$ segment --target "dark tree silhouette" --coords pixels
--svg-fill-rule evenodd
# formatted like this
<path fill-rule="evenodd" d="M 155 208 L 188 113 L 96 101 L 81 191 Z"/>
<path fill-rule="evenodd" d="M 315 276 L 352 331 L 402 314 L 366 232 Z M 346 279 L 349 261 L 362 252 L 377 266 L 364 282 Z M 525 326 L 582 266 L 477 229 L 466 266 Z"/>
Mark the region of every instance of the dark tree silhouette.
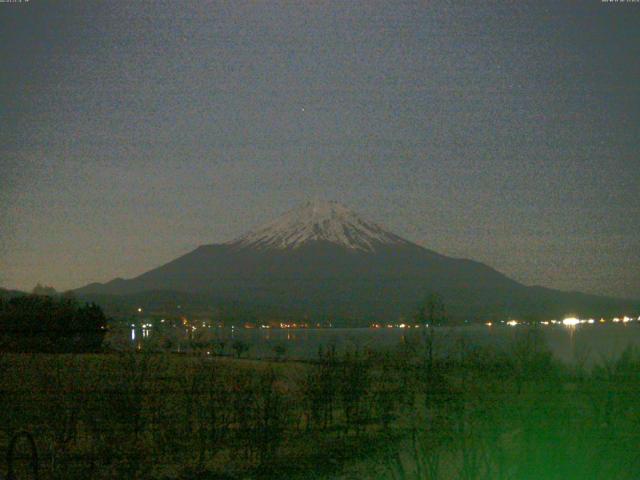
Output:
<path fill-rule="evenodd" d="M 239 358 L 245 353 L 249 350 L 249 345 L 245 342 L 241 340 L 237 339 L 239 340 L 234 341 L 232 345 L 232 349 L 235 351 L 237 358 Z"/>
<path fill-rule="evenodd" d="M 82 305 L 73 299 L 67 298 L 32 295 L 11 298 L 7 301 L 0 301 L 0 343 L 4 349 L 12 351 L 75 352 L 95 351 L 100 348 L 106 331 L 107 319 L 100 307 L 93 303 Z"/>
<path fill-rule="evenodd" d="M 435 293 L 429 295 L 423 303 L 419 307 L 416 316 L 415 316 L 417 323 L 423 324 L 427 324 L 431 326 L 440 326 L 447 323 L 448 318 L 444 302 L 440 294 Z"/>
<path fill-rule="evenodd" d="M 53 287 L 49 286 L 44 286 L 39 283 L 33 288 L 32 292 L 34 295 L 38 295 L 53 296 L 57 295 L 58 293 Z"/>

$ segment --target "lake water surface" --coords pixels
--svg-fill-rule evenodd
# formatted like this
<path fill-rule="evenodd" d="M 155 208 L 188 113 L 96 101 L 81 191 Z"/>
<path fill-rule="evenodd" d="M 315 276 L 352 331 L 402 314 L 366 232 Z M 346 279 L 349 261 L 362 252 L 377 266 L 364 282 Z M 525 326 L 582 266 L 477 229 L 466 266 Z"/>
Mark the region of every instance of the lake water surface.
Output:
<path fill-rule="evenodd" d="M 320 346 L 335 345 L 339 351 L 351 348 L 369 348 L 376 349 L 393 347 L 404 341 L 423 335 L 425 331 L 396 329 L 364 329 L 273 330 L 267 331 L 242 329 L 235 335 L 250 338 L 259 350 L 270 350 L 276 341 L 286 345 L 288 355 L 292 357 L 307 357 L 316 355 Z M 616 358 L 629 346 L 640 347 L 640 323 L 629 324 L 582 325 L 574 327 L 554 326 L 539 327 L 553 355 L 567 363 L 583 362 L 591 364 Z M 477 346 L 494 346 L 507 349 L 519 335 L 524 335 L 529 327 L 523 326 L 514 327 L 502 326 L 488 327 L 484 326 L 446 327 L 436 328 L 434 335 L 435 343 L 443 353 L 462 344 L 470 348 Z"/>
<path fill-rule="evenodd" d="M 356 349 L 362 350 L 369 348 L 376 350 L 393 348 L 404 342 L 410 342 L 425 334 L 425 329 L 374 328 L 334 329 L 280 329 L 210 328 L 207 332 L 216 338 L 225 340 L 229 351 L 234 339 L 242 339 L 251 345 L 249 356 L 264 358 L 273 357 L 275 345 L 283 346 L 287 358 L 307 359 L 316 358 L 319 349 L 334 346 L 338 352 Z M 610 323 L 569 327 L 559 325 L 538 327 L 551 351 L 558 359 L 568 363 L 579 363 L 592 364 L 616 358 L 629 346 L 640 347 L 640 322 L 631 322 L 627 324 Z M 438 350 L 445 353 L 464 345 L 466 349 L 481 346 L 491 346 L 508 349 L 515 339 L 527 333 L 527 329 L 534 328 L 521 325 L 515 327 L 478 325 L 459 327 L 437 327 L 434 332 L 435 344 Z"/>

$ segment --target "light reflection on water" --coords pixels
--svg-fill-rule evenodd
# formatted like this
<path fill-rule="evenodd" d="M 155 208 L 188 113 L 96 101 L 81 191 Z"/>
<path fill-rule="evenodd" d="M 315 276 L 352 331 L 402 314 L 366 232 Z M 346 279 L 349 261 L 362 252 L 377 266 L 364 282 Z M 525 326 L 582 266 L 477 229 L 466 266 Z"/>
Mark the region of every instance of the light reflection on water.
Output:
<path fill-rule="evenodd" d="M 240 339 L 251 345 L 250 356 L 259 357 L 272 357 L 274 345 L 284 345 L 288 358 L 315 358 L 320 347 L 335 346 L 337 351 L 392 348 L 402 343 L 407 343 L 423 334 L 425 330 L 353 328 L 341 329 L 256 329 L 210 327 L 205 330 L 207 339 L 211 341 L 226 341 Z M 560 360 L 571 363 L 576 362 L 591 364 L 617 357 L 630 345 L 640 347 L 640 324 L 581 325 L 573 327 L 555 326 L 539 327 L 552 353 Z M 531 327 L 521 326 L 516 327 L 496 326 L 483 326 L 441 327 L 435 329 L 435 341 L 443 352 L 462 344 L 470 348 L 477 346 L 492 346 L 507 349 L 516 337 L 523 334 Z M 143 340 L 153 340 L 158 334 L 155 329 L 140 329 L 131 327 L 131 343 L 135 343 L 138 336 L 135 330 L 140 330 Z M 186 333 L 170 333 L 177 340 L 186 340 Z M 177 341 L 176 349 L 182 348 Z M 159 335 L 167 335 L 166 331 Z"/>

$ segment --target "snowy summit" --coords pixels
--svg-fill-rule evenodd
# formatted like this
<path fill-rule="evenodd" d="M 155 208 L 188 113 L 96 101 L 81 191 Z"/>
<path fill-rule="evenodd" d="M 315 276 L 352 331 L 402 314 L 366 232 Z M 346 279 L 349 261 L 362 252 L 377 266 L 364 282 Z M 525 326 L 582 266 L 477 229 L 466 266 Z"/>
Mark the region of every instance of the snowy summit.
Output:
<path fill-rule="evenodd" d="M 372 252 L 380 245 L 399 244 L 407 245 L 409 242 L 385 230 L 374 223 L 365 221 L 354 212 L 340 203 L 332 201 L 315 201 L 306 203 L 299 208 L 290 211 L 275 220 L 260 227 L 229 243 L 241 247 L 249 247 L 263 249 L 295 249 L 309 242 L 318 241 L 324 241 L 351 249 Z"/>

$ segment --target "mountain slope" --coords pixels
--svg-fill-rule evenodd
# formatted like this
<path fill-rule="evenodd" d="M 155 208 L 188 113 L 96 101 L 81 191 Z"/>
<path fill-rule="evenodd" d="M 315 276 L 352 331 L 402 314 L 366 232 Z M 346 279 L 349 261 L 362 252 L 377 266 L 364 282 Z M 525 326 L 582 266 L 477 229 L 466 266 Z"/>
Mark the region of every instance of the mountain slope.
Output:
<path fill-rule="evenodd" d="M 202 246 L 183 256 L 130 280 L 116 279 L 105 284 L 91 284 L 77 291 L 84 295 L 100 294 L 127 295 L 153 291 L 196 293 L 200 298 L 224 299 L 292 310 L 312 316 L 329 316 L 347 319 L 350 323 L 366 324 L 373 320 L 395 320 L 401 315 L 410 316 L 418 304 L 432 292 L 441 293 L 451 315 L 457 318 L 481 319 L 514 317 L 549 318 L 569 313 L 594 316 L 625 313 L 620 309 L 634 308 L 633 302 L 525 286 L 478 262 L 447 257 L 407 241 L 377 225 L 364 220 L 347 208 L 333 201 L 307 204 L 228 243 Z"/>

